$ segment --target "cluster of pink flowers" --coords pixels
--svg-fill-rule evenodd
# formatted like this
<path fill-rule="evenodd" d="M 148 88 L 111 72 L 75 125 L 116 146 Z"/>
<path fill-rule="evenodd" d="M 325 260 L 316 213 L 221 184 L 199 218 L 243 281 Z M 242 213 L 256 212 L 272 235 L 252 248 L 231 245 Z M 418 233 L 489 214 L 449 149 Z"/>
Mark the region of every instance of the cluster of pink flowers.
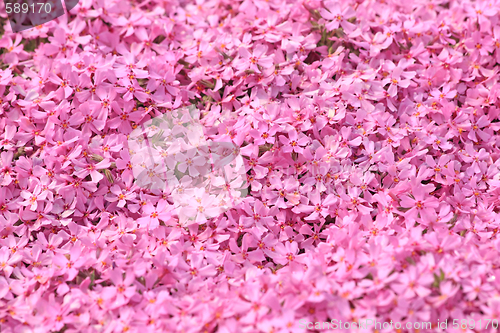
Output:
<path fill-rule="evenodd" d="M 500 319 L 500 75 L 500 0 L 319 1 L 275 0 L 156 0 L 150 1 L 82 0 L 68 15 L 21 33 L 12 33 L 3 8 L 0 47 L 0 332 L 5 333 L 52 332 L 78 333 L 110 332 L 303 332 L 298 321 L 363 320 L 413 322 L 457 319 Z M 137 185 L 128 140 L 133 130 L 150 120 L 189 106 L 197 107 L 206 139 L 235 146 L 243 156 L 248 192 L 238 204 L 215 216 L 203 215 L 186 224 L 180 222 L 173 193 L 190 181 L 182 177 L 177 187 L 146 189 Z M 194 155 L 185 154 L 175 172 L 197 172 Z M 212 203 L 204 192 L 192 199 L 199 212 Z M 226 190 L 242 184 L 221 183 Z M 479 332 L 471 329 L 453 330 L 448 332 Z"/>

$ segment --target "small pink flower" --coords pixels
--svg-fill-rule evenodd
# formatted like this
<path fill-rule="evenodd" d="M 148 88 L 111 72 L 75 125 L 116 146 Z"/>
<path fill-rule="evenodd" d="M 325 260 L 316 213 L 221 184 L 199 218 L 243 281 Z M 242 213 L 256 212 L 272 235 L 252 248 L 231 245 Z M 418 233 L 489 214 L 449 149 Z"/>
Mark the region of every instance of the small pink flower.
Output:
<path fill-rule="evenodd" d="M 167 206 L 169 206 L 167 201 L 162 199 L 157 203 L 156 208 L 152 203 L 147 203 L 142 209 L 143 215 L 147 215 L 138 219 L 139 227 L 143 228 L 147 228 L 153 230 L 157 228 L 160 224 L 160 220 L 165 222 L 169 220 L 172 214 L 167 210 Z"/>
<path fill-rule="evenodd" d="M 409 218 L 416 217 L 418 213 L 424 214 L 428 214 L 439 206 L 438 200 L 432 196 L 426 197 L 426 195 L 434 190 L 434 186 L 430 185 L 420 185 L 420 184 L 411 189 L 411 194 L 403 196 L 400 203 L 402 207 L 410 209 L 405 213 L 405 218 Z"/>
<path fill-rule="evenodd" d="M 21 204 L 25 206 L 29 206 L 31 211 L 36 211 L 38 206 L 38 202 L 46 199 L 48 194 L 48 192 L 46 191 L 42 191 L 42 187 L 40 185 L 36 185 L 33 190 L 32 192 L 24 190 L 21 193 L 21 197 L 25 199 L 25 201 L 21 203 Z"/>
<path fill-rule="evenodd" d="M 109 160 L 105 159 L 95 164 L 91 162 L 90 163 L 86 163 L 79 161 L 75 161 L 76 168 L 75 172 L 75 176 L 76 176 L 82 179 L 89 175 L 91 176 L 92 182 L 97 183 L 105 177 L 98 170 L 108 169 L 111 164 Z"/>
<path fill-rule="evenodd" d="M 345 6 L 345 8 L 342 8 L 340 3 L 333 1 L 329 1 L 325 3 L 325 8 L 322 8 L 320 11 L 322 17 L 331 21 L 326 24 L 326 28 L 331 31 L 336 29 L 340 26 L 348 32 L 354 31 L 355 27 L 352 23 L 348 22 L 348 20 L 355 17 L 356 13 L 350 5 Z"/>
<path fill-rule="evenodd" d="M 120 269 L 114 269 L 109 272 L 109 278 L 115 286 L 108 286 L 103 288 L 101 294 L 103 299 L 111 300 L 110 309 L 117 308 L 126 304 L 129 300 L 134 295 L 136 291 L 136 287 L 132 285 L 135 279 L 134 273 L 130 271 L 126 271 L 124 274 Z"/>
<path fill-rule="evenodd" d="M 124 207 L 127 201 L 130 201 L 136 198 L 136 194 L 133 192 L 127 191 L 121 188 L 117 185 L 113 185 L 110 190 L 111 192 L 114 196 L 106 196 L 106 200 L 110 202 L 114 202 L 118 201 L 118 207 Z"/>
<path fill-rule="evenodd" d="M 260 73 L 258 66 L 262 66 L 262 68 L 270 68 L 273 64 L 273 55 L 268 56 L 266 53 L 268 49 L 267 45 L 260 44 L 255 46 L 251 54 L 248 49 L 243 46 L 239 48 L 239 53 L 242 58 L 239 65 L 240 70 L 250 69 Z"/>
<path fill-rule="evenodd" d="M 297 130 L 290 130 L 288 133 L 288 138 L 282 135 L 279 138 L 281 143 L 284 145 L 283 150 L 286 153 L 294 152 L 297 153 L 302 153 L 304 148 L 302 147 L 305 146 L 309 141 L 309 140 L 306 136 L 301 133 L 299 136 L 296 131 Z"/>
<path fill-rule="evenodd" d="M 79 269 L 84 266 L 87 262 L 87 257 L 82 255 L 82 247 L 78 245 L 74 245 L 69 252 L 69 258 L 61 254 L 58 254 L 53 257 L 55 268 L 59 270 L 60 274 L 67 274 L 66 281 L 70 281 L 74 279 L 79 272 Z"/>

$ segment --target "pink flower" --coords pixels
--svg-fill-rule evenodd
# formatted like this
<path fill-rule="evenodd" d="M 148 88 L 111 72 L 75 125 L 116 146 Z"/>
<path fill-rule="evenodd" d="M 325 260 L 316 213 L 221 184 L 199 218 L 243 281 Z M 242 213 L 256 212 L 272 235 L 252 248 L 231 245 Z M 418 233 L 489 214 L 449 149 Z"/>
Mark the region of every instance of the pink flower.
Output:
<path fill-rule="evenodd" d="M 260 44 L 255 46 L 251 54 L 248 49 L 244 47 L 240 47 L 238 51 L 242 59 L 240 60 L 238 65 L 238 69 L 242 71 L 248 69 L 250 69 L 258 73 L 261 72 L 258 66 L 260 66 L 263 68 L 270 68 L 273 64 L 273 55 L 269 56 L 265 55 L 268 49 L 266 45 Z"/>
<path fill-rule="evenodd" d="M 49 192 L 45 191 L 42 191 L 42 187 L 40 185 L 36 185 L 32 191 L 28 191 L 24 190 L 21 192 L 20 196 L 26 200 L 20 204 L 26 206 L 30 206 L 30 210 L 35 211 L 36 211 L 38 206 L 38 202 L 46 199 Z"/>
<path fill-rule="evenodd" d="M 180 276 L 181 279 L 194 279 L 199 281 L 201 278 L 214 276 L 216 273 L 216 269 L 212 264 L 208 264 L 204 263 L 203 255 L 195 253 L 190 256 L 189 264 L 184 261 L 185 260 L 179 259 L 179 268 L 185 271 Z"/>
<path fill-rule="evenodd" d="M 488 35 L 486 36 L 482 36 L 480 32 L 478 31 L 477 31 L 473 33 L 471 38 L 465 41 L 465 46 L 472 52 L 477 52 L 481 55 L 485 56 L 487 55 L 494 50 L 492 37 Z"/>
<path fill-rule="evenodd" d="M 73 93 L 74 89 L 79 83 L 78 75 L 76 72 L 72 71 L 71 67 L 67 65 L 61 68 L 61 73 L 62 79 L 58 76 L 52 73 L 52 74 L 48 80 L 60 87 L 56 92 L 60 97 L 60 99 L 67 99 Z"/>
<path fill-rule="evenodd" d="M 12 273 L 14 269 L 13 267 L 19 262 L 23 259 L 23 257 L 21 253 L 17 251 L 12 251 L 12 249 L 10 250 L 6 247 L 1 247 L 0 254 L 0 267 L 6 276 L 10 276 Z"/>
<path fill-rule="evenodd" d="M 456 97 L 457 91 L 455 90 L 450 90 L 450 86 L 449 85 L 445 85 L 442 89 L 441 91 L 437 90 L 437 89 L 432 92 L 431 93 L 432 96 L 438 100 L 441 101 L 445 99 L 452 99 Z"/>
<path fill-rule="evenodd" d="M 293 195 L 298 185 L 296 180 L 288 178 L 284 181 L 275 177 L 273 177 L 269 180 L 271 187 L 263 192 L 263 196 L 267 201 L 267 205 L 274 205 L 279 208 L 287 208 L 288 206 L 285 200 L 288 196 L 290 199 L 290 195 Z"/>
<path fill-rule="evenodd" d="M 334 1 L 329 1 L 325 3 L 325 8 L 322 8 L 320 11 L 321 16 L 326 19 L 331 21 L 325 25 L 327 29 L 331 31 L 337 29 L 340 25 L 348 33 L 354 30 L 355 26 L 351 23 L 347 21 L 356 16 L 356 13 L 349 5 L 342 9 L 340 4 Z"/>
<path fill-rule="evenodd" d="M 85 178 L 86 176 L 90 175 L 92 179 L 92 182 L 97 183 L 105 177 L 98 171 L 100 170 L 107 169 L 111 164 L 109 160 L 105 159 L 95 164 L 91 162 L 90 163 L 86 163 L 79 161 L 75 161 L 76 168 L 75 172 L 75 176 L 79 177 L 81 179 Z"/>
<path fill-rule="evenodd" d="M 295 242 L 286 242 L 285 244 L 279 243 L 275 246 L 274 251 L 265 250 L 266 254 L 274 260 L 277 264 L 286 265 L 290 263 L 305 263 L 306 257 L 304 254 L 298 254 L 298 244 Z"/>
<path fill-rule="evenodd" d="M 74 245 L 69 252 L 69 258 L 61 254 L 56 254 L 53 258 L 53 262 L 55 266 L 58 270 L 60 275 L 66 275 L 66 281 L 70 281 L 74 279 L 79 272 L 79 269 L 84 266 L 87 262 L 87 257 L 82 255 L 82 247 L 79 245 Z"/>
<path fill-rule="evenodd" d="M 298 153 L 302 153 L 304 148 L 302 147 L 305 146 L 308 142 L 309 144 L 309 139 L 304 135 L 303 134 L 299 135 L 297 134 L 296 130 L 290 130 L 288 133 L 288 138 L 282 135 L 279 137 L 280 141 L 284 146 L 283 148 L 283 152 L 288 153 L 293 152 Z"/>
<path fill-rule="evenodd" d="M 175 158 L 179 163 L 176 168 L 182 173 L 185 173 L 190 176 L 193 177 L 200 175 L 200 171 L 201 167 L 206 165 L 208 161 L 207 156 L 199 155 L 197 149 L 193 148 L 188 150 L 184 153 L 176 153 Z"/>
<path fill-rule="evenodd" d="M 433 305 L 437 307 L 440 307 L 450 299 L 452 299 L 459 290 L 460 286 L 455 284 L 451 281 L 444 281 L 440 282 L 439 287 L 440 294 L 439 296 L 431 297 L 429 298 L 433 299 Z"/>
<path fill-rule="evenodd" d="M 14 154 L 12 151 L 10 152 L 3 152 L 0 154 L 2 166 L 2 168 L 0 171 L 1 178 L 2 180 L 1 185 L 4 186 L 8 186 L 13 180 L 11 176 L 13 174 L 12 161 Z"/>
<path fill-rule="evenodd" d="M 112 300 L 109 309 L 117 308 L 126 304 L 135 293 L 136 291 L 136 287 L 132 285 L 135 279 L 134 273 L 130 271 L 126 271 L 124 274 L 120 269 L 114 269 L 109 272 L 109 278 L 115 286 L 108 286 L 103 288 L 101 294 L 104 299 Z"/>
<path fill-rule="evenodd" d="M 147 228 L 153 230 L 157 228 L 160 224 L 160 220 L 166 222 L 171 218 L 171 213 L 167 210 L 168 202 L 163 199 L 157 202 L 156 208 L 152 203 L 148 203 L 142 208 L 142 212 L 144 216 L 138 219 L 139 227 L 142 228 Z"/>
<path fill-rule="evenodd" d="M 268 125 L 264 123 L 260 123 L 258 129 L 250 130 L 249 134 L 254 138 L 254 144 L 259 145 L 266 144 L 264 143 L 269 143 L 274 144 L 275 140 L 275 135 L 277 131 L 278 133 L 279 128 L 280 127 L 276 125 L 270 128 L 269 127 Z"/>
<path fill-rule="evenodd" d="M 15 34 L 15 40 L 12 39 L 11 36 L 6 35 L 4 38 L 0 39 L 0 47 L 6 49 L 8 52 L 4 59 L 5 62 L 12 65 L 17 65 L 19 61 L 19 57 L 23 52 L 23 45 L 20 45 L 23 39 L 20 34 Z"/>
<path fill-rule="evenodd" d="M 437 162 L 430 156 L 426 156 L 426 163 L 430 168 L 431 171 L 437 182 L 442 183 L 445 181 L 442 177 L 442 172 L 447 164 L 451 159 L 452 158 L 448 155 L 442 155 Z"/>
<path fill-rule="evenodd" d="M 127 201 L 131 201 L 136 198 L 136 194 L 134 192 L 126 191 L 127 190 L 121 188 L 117 185 L 113 185 L 110 190 L 111 192 L 114 196 L 106 196 L 106 200 L 110 202 L 114 202 L 118 201 L 118 207 L 124 207 Z"/>
<path fill-rule="evenodd" d="M 426 194 L 431 192 L 436 188 L 431 185 L 423 185 L 419 184 L 412 188 L 411 193 L 402 197 L 400 203 L 403 208 L 410 208 L 405 214 L 405 218 L 410 218 L 415 217 L 419 214 L 429 214 L 439 206 L 439 203 L 437 199 L 431 196 L 426 198 Z"/>
<path fill-rule="evenodd" d="M 424 297 L 428 296 L 432 291 L 428 288 L 434 280 L 431 274 L 419 271 L 419 269 L 414 266 L 410 266 L 404 274 L 400 274 L 399 278 L 397 283 L 393 284 L 392 288 L 396 293 L 402 297 L 408 298 L 412 298 L 416 296 L 420 297 Z"/>
<path fill-rule="evenodd" d="M 63 242 L 63 238 L 59 235 L 55 234 L 50 234 L 47 241 L 46 236 L 41 232 L 37 234 L 37 243 L 39 243 L 48 253 L 49 251 L 53 253 L 60 252 L 59 247 L 62 242 Z"/>
<path fill-rule="evenodd" d="M 105 123 L 104 119 L 107 113 L 102 113 L 100 108 L 96 102 L 86 102 L 81 104 L 78 111 L 70 117 L 69 122 L 71 126 L 79 125 L 83 125 L 82 129 L 84 133 L 98 133 L 104 129 Z"/>
<path fill-rule="evenodd" d="M 371 212 L 371 208 L 363 204 L 366 203 L 366 200 L 360 196 L 361 190 L 357 187 L 348 187 L 346 194 L 343 190 L 339 194 L 340 198 L 343 199 L 348 207 L 357 210 L 363 214 L 368 214 Z M 333 196 L 332 198 L 329 200 L 333 200 Z"/>
<path fill-rule="evenodd" d="M 243 263 L 247 260 L 251 262 L 261 262 L 265 260 L 264 254 L 262 250 L 257 248 L 256 250 L 250 251 L 248 249 L 252 243 L 252 238 L 251 234 L 244 234 L 242 241 L 241 250 L 234 239 L 230 239 L 229 243 L 231 251 L 233 252 L 232 260 L 238 263 Z"/>
<path fill-rule="evenodd" d="M 483 299 L 488 297 L 489 292 L 493 291 L 494 287 L 490 284 L 486 282 L 486 283 L 483 282 L 481 277 L 477 274 L 473 274 L 476 275 L 471 279 L 466 280 L 463 287 L 463 291 L 466 293 L 466 299 L 473 300 L 479 297 L 479 299 Z"/>
<path fill-rule="evenodd" d="M 251 205 L 245 202 L 243 204 L 243 208 L 245 212 L 246 212 L 248 216 L 242 216 L 240 217 L 245 227 L 250 227 L 255 226 L 259 229 L 266 230 L 266 227 L 270 227 L 270 226 L 274 225 L 272 214 L 272 210 L 263 205 L 263 203 L 259 200 L 255 200 L 255 202 Z"/>
<path fill-rule="evenodd" d="M 15 34 L 6 26 L 0 40 L 0 324 L 1 332 L 241 332 L 297 332 L 333 319 L 346 323 L 369 317 L 384 321 L 440 323 L 473 316 L 477 326 L 499 317 L 500 183 L 500 89 L 499 72 L 500 46 L 499 9 L 495 1 L 414 1 L 410 3 L 353 1 L 143 1 L 127 3 L 101 0 L 66 1 L 71 14 Z"/>
<path fill-rule="evenodd" d="M 320 191 L 314 190 L 308 197 L 311 203 L 307 204 L 299 204 L 296 208 L 291 211 L 298 213 L 305 213 L 310 214 L 303 219 L 308 220 L 317 220 L 320 216 L 325 217 L 329 214 L 329 207 L 337 203 L 337 199 L 335 195 L 330 194 L 326 197 L 322 199 Z"/>

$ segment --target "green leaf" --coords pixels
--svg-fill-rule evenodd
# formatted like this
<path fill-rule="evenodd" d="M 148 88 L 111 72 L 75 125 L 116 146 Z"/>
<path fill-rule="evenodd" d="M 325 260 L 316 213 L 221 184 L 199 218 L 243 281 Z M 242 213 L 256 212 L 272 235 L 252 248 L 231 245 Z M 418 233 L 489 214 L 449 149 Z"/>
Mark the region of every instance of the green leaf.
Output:
<path fill-rule="evenodd" d="M 434 282 L 432 283 L 432 287 L 437 288 L 439 288 L 441 282 L 444 281 L 445 277 L 445 275 L 444 271 L 440 268 L 440 272 L 439 277 L 437 274 L 433 273 L 434 278 Z"/>

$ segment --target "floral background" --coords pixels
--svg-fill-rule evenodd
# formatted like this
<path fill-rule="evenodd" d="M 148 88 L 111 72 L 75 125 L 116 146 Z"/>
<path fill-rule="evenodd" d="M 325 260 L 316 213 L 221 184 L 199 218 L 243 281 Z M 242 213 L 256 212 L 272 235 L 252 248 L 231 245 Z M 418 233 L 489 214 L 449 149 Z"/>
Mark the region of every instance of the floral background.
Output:
<path fill-rule="evenodd" d="M 150 1 L 82 0 L 68 15 L 20 33 L 13 33 L 1 4 L 0 73 L 0 332 L 304 332 L 298 321 L 356 321 L 370 317 L 379 321 L 431 322 L 438 333 L 437 321 L 465 320 L 469 323 L 449 332 L 494 332 L 494 327 L 472 327 L 472 321 L 500 318 L 500 206 L 499 95 L 500 29 L 498 1 L 443 0 L 319 1 L 273 0 L 156 0 Z M 222 211 L 205 215 L 204 208 L 212 207 L 218 195 L 201 190 L 192 196 L 189 222 L 182 220 L 176 196 L 208 162 L 195 158 L 199 148 L 173 156 L 174 186 L 151 188 L 137 185 L 137 162 L 128 147 L 131 133 L 156 117 L 169 117 L 189 107 L 199 110 L 199 123 L 205 139 L 237 151 L 242 157 L 244 181 L 233 182 L 227 176 L 214 177 L 220 193 L 231 194 L 244 187 L 248 193 Z"/>

